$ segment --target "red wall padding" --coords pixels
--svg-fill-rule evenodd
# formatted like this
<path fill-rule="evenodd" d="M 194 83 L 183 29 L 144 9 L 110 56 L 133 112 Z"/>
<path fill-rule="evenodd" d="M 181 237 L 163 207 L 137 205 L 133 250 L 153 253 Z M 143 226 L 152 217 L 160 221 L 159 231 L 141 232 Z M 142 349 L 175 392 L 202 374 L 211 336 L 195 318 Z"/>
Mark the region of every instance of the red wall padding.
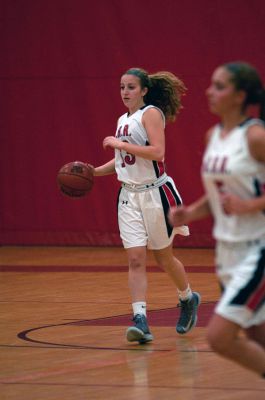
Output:
<path fill-rule="evenodd" d="M 221 63 L 232 60 L 241 59 L 251 62 L 265 75 L 264 31 L 265 0 L 197 0 L 178 1 L 174 0 L 98 0 L 92 3 L 86 0 L 28 0 L 18 1 L 0 0 L 0 121 L 1 143 L 0 171 L 1 187 L 0 210 L 0 240 L 3 245 L 120 245 L 116 212 L 116 198 L 119 185 L 114 176 L 97 178 L 92 193 L 83 199 L 75 200 L 63 196 L 57 188 L 56 175 L 59 168 L 68 161 L 77 160 L 87 161 L 97 166 L 113 157 L 112 151 L 103 151 L 102 141 L 105 136 L 114 134 L 118 116 L 125 111 L 120 100 L 119 89 L 120 75 L 130 67 L 140 66 L 152 72 L 160 70 L 172 71 L 185 81 L 189 91 L 184 99 L 184 108 L 175 124 L 167 126 L 167 171 L 175 180 L 185 202 L 189 203 L 203 193 L 199 173 L 205 131 L 215 120 L 208 111 L 204 92 L 208 84 L 213 69 Z M 190 238 L 177 238 L 176 243 L 180 246 L 203 247 L 212 245 L 210 220 L 192 224 Z"/>

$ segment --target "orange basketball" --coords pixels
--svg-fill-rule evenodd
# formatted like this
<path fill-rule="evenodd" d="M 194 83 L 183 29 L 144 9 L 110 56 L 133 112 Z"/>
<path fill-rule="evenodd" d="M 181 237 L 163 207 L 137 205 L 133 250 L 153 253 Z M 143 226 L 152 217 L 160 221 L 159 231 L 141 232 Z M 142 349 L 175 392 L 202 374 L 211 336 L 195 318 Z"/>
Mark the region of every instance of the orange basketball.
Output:
<path fill-rule="evenodd" d="M 76 161 L 65 164 L 61 167 L 57 175 L 57 182 L 62 193 L 66 195 L 71 197 L 75 197 L 79 198 L 84 196 L 91 191 L 94 183 L 93 167 L 80 161 Z"/>

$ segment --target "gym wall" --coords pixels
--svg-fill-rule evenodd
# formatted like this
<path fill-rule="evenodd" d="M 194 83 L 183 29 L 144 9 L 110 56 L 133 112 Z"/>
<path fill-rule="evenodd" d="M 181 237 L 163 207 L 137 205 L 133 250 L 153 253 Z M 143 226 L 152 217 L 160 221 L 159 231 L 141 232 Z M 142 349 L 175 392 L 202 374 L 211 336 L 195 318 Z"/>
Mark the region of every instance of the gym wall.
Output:
<path fill-rule="evenodd" d="M 1 187 L 0 206 L 0 241 L 2 245 L 121 245 L 117 226 L 116 201 L 119 184 L 114 176 L 96 178 L 94 189 L 88 196 L 81 199 L 68 198 L 59 192 L 56 181 L 57 170 L 68 161 L 81 160 L 97 166 L 113 158 L 113 151 L 102 149 L 102 141 L 104 137 L 115 133 L 117 119 L 125 110 L 120 98 L 119 87 L 120 75 L 130 67 L 143 67 L 151 73 L 161 70 L 171 70 L 184 81 L 188 89 L 187 94 L 183 99 L 183 108 L 176 122 L 167 126 L 166 132 L 167 142 L 166 156 L 167 172 L 173 177 L 185 203 L 190 203 L 203 193 L 200 177 L 200 166 L 204 143 L 205 132 L 216 120 L 208 111 L 205 94 L 213 69 L 221 63 L 240 59 L 254 64 L 265 78 L 264 26 L 265 14 L 265 4 L 263 0 L 165 0 L 161 1 L 155 0 L 98 0 L 92 4 L 86 0 L 28 0 L 18 1 L 0 0 L 0 83 L 1 87 L 0 122 L 1 145 L 0 170 Z M 211 219 L 190 225 L 191 236 L 187 238 L 178 237 L 174 240 L 177 247 L 206 247 L 214 245 L 211 234 Z"/>

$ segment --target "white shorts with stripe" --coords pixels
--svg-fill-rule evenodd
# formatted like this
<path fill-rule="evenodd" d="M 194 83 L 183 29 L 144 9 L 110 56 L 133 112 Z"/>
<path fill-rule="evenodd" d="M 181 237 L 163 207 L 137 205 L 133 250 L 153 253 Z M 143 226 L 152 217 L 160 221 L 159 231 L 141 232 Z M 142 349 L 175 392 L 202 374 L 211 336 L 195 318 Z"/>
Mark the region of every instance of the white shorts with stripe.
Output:
<path fill-rule="evenodd" d="M 120 234 L 124 248 L 128 248 L 142 246 L 146 246 L 150 249 L 158 250 L 168 247 L 172 242 L 175 234 L 180 234 L 185 236 L 189 236 L 189 228 L 186 226 L 176 228 L 172 228 L 168 222 L 167 215 L 170 206 L 182 204 L 181 198 L 171 177 L 166 176 L 161 182 L 161 186 L 154 184 L 136 186 L 130 185 L 123 185 L 119 192 L 118 201 L 118 218 Z"/>
<path fill-rule="evenodd" d="M 223 294 L 216 308 L 215 312 L 224 318 L 234 322 L 243 328 L 247 328 L 265 322 L 265 238 L 261 240 L 256 240 L 240 243 L 217 242 L 216 253 L 216 261 L 217 275 L 224 290 Z"/>

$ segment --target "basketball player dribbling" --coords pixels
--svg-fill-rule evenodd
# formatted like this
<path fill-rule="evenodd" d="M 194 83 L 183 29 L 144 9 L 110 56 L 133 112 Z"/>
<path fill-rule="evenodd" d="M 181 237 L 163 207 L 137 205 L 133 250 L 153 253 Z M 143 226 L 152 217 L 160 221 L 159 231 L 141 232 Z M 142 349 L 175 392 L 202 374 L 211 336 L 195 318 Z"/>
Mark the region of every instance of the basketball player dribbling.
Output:
<path fill-rule="evenodd" d="M 181 106 L 181 96 L 186 89 L 182 81 L 169 72 L 163 72 L 150 75 L 144 70 L 137 68 L 133 68 L 122 74 L 120 86 L 121 98 L 128 111 L 118 119 L 116 135 L 106 137 L 103 142 L 103 147 L 115 149 L 115 157 L 104 165 L 99 166 L 94 169 L 94 175 L 101 176 L 116 173 L 121 185 L 118 197 L 118 219 L 120 234 L 124 247 L 127 253 L 129 269 L 129 286 L 131 293 L 134 324 L 127 329 L 126 336 L 129 342 L 147 343 L 154 339 L 147 322 L 146 303 L 147 286 L 146 257 L 147 248 L 152 249 L 158 266 L 166 271 L 176 287 L 180 302 L 180 317 L 177 324 L 176 329 L 179 334 L 186 334 L 195 326 L 197 319 L 197 311 L 200 301 L 200 294 L 191 291 L 183 264 L 173 254 L 172 245 L 174 234 L 189 235 L 189 230 L 187 226 L 183 226 L 173 229 L 168 222 L 167 214 L 170 206 L 180 205 L 182 201 L 173 181 L 166 173 L 164 161 L 165 149 L 165 122 L 174 120 Z"/>
<path fill-rule="evenodd" d="M 206 92 L 211 112 L 219 116 L 222 121 L 207 132 L 207 146 L 204 154 L 201 172 L 206 194 L 191 205 L 171 209 L 169 215 L 170 222 L 175 227 L 213 214 L 214 219 L 213 234 L 216 240 L 216 270 L 223 292 L 208 327 L 208 343 L 217 353 L 265 377 L 265 130 L 264 126 L 265 112 L 265 91 L 257 70 L 249 64 L 242 62 L 232 62 L 220 66 L 214 71 L 211 84 Z M 249 105 L 260 105 L 260 119 L 248 117 Z"/>

